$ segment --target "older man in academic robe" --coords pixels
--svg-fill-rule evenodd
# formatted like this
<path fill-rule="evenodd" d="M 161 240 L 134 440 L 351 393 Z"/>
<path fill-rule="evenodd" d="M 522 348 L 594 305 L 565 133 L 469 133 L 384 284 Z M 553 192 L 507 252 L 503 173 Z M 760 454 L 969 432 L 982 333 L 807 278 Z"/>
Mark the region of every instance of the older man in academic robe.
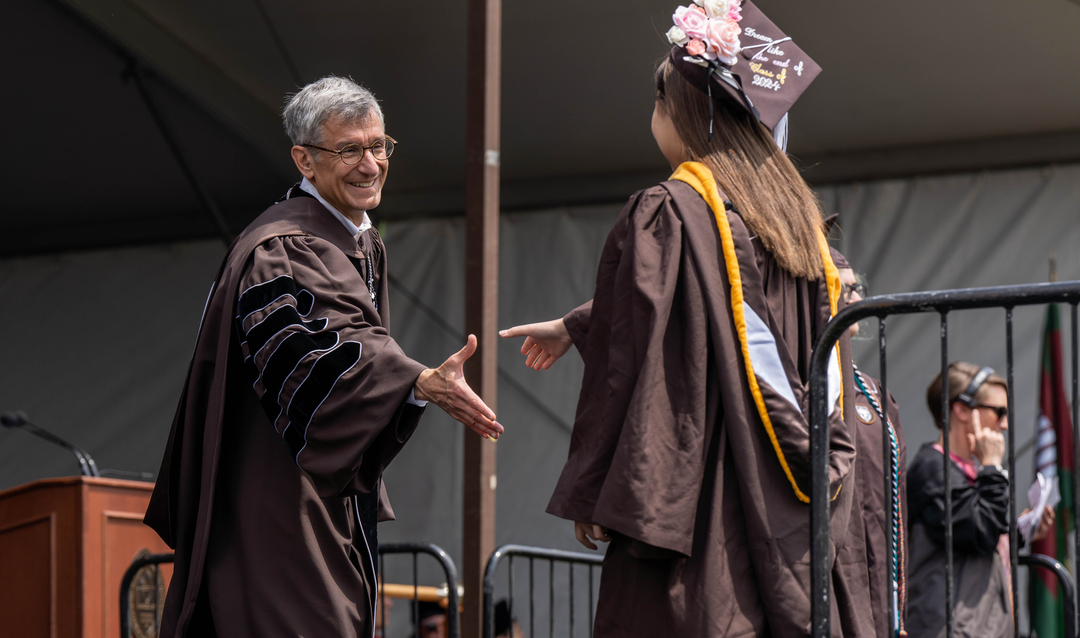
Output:
<path fill-rule="evenodd" d="M 254 221 L 231 245 L 210 291 L 193 357 L 146 520 L 176 551 L 176 562 L 162 621 L 160 636 L 301 636 L 372 637 L 377 583 L 377 521 L 393 519 L 381 474 L 414 432 L 428 400 L 485 437 L 496 438 L 502 430 L 491 410 L 467 387 L 460 369 L 475 349 L 475 338 L 435 370 L 407 357 L 388 332 L 387 251 L 366 213 L 378 205 L 395 141 L 385 134 L 383 114 L 372 93 L 347 78 L 328 77 L 308 85 L 292 97 L 283 113 L 293 159 L 304 179 Z"/>

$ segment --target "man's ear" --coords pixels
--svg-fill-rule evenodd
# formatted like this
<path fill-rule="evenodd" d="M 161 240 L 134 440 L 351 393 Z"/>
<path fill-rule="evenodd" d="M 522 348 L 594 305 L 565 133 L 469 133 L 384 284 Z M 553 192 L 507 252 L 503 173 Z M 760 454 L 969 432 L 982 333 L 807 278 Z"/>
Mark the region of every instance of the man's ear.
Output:
<path fill-rule="evenodd" d="M 310 181 L 314 176 L 314 161 L 309 148 L 297 145 L 291 148 L 291 155 L 300 173 Z"/>

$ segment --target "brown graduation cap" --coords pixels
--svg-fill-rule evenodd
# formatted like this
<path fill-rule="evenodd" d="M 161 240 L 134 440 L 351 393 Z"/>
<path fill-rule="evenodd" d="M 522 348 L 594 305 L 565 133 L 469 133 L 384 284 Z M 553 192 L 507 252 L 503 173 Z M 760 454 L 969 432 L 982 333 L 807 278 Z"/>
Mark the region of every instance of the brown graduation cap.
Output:
<path fill-rule="evenodd" d="M 675 68 L 696 88 L 711 95 L 725 92 L 755 115 L 764 125 L 779 135 L 778 127 L 786 129 L 786 114 L 794 103 L 821 71 L 820 67 L 749 0 L 694 0 L 701 3 L 678 8 L 673 17 L 676 26 L 667 35 L 673 45 L 670 56 Z"/>

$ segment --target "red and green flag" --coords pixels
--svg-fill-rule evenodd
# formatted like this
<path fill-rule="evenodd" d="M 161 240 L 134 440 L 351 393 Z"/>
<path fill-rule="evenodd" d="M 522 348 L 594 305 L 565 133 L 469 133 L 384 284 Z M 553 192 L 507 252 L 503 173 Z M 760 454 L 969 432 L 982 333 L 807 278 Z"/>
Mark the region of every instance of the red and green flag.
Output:
<path fill-rule="evenodd" d="M 1047 479 L 1057 475 L 1061 498 L 1054 527 L 1044 540 L 1033 543 L 1031 552 L 1052 557 L 1065 564 L 1067 555 L 1067 533 L 1072 529 L 1074 500 L 1072 477 L 1074 470 L 1072 425 L 1063 376 L 1061 332 L 1057 305 L 1048 305 L 1042 348 L 1042 361 L 1039 389 L 1039 414 L 1037 426 L 1036 467 Z M 1031 636 L 1041 638 L 1064 638 L 1062 590 L 1049 570 L 1039 569 L 1030 571 Z"/>

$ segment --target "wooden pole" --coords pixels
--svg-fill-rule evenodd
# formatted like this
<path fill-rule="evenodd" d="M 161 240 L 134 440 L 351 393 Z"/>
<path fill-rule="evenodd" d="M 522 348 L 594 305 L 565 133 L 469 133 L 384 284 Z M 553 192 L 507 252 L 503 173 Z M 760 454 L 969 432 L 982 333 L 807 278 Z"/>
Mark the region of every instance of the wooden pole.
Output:
<path fill-rule="evenodd" d="M 467 60 L 466 251 L 466 330 L 478 338 L 478 351 L 465 365 L 466 378 L 492 410 L 496 410 L 499 202 L 501 0 L 468 0 Z M 483 627 L 483 575 L 485 564 L 495 548 L 495 444 L 465 428 L 463 487 L 463 573 L 465 591 L 462 627 L 464 638 L 481 638 Z"/>

